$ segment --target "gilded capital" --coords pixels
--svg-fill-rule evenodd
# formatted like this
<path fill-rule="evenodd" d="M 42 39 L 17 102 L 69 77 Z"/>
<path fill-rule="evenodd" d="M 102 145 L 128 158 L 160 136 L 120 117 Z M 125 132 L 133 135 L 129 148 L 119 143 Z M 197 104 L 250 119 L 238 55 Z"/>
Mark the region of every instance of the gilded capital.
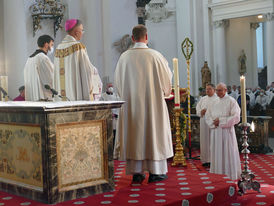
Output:
<path fill-rule="evenodd" d="M 260 24 L 258 23 L 250 23 L 250 28 L 255 30 L 260 27 Z"/>
<path fill-rule="evenodd" d="M 229 26 L 229 20 L 217 20 L 219 21 L 215 21 L 213 22 L 214 28 L 218 28 L 222 27 L 225 28 Z"/>

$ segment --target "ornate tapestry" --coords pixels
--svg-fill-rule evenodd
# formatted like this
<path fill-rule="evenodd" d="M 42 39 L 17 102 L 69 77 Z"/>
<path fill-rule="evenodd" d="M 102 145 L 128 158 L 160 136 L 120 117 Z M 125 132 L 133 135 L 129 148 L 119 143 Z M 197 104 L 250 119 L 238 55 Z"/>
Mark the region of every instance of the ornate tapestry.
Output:
<path fill-rule="evenodd" d="M 70 123 L 60 124 L 56 125 L 57 150 L 58 178 L 58 189 L 62 191 L 74 188 L 74 189 L 78 188 L 85 187 L 96 184 L 100 181 L 106 182 L 107 169 L 108 168 L 104 166 L 107 164 L 107 160 L 104 156 L 103 148 L 106 143 L 106 124 L 104 120 L 97 121 L 90 121 Z"/>
<path fill-rule="evenodd" d="M 19 185 L 24 186 L 29 186 L 41 190 L 43 186 L 42 173 L 42 162 L 41 139 L 41 130 L 39 125 L 30 125 L 4 124 L 0 124 L 0 175 L 1 181 L 6 182 L 4 181 L 15 182 Z"/>

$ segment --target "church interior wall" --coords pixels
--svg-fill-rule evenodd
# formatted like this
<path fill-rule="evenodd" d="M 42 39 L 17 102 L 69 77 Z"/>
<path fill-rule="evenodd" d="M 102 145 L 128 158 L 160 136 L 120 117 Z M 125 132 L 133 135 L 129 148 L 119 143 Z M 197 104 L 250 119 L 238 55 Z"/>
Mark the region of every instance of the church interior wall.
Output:
<path fill-rule="evenodd" d="M 178 57 L 179 61 L 180 75 L 180 83 L 181 87 L 187 87 L 187 67 L 186 62 L 181 50 L 181 44 L 186 37 L 190 38 L 194 45 L 194 53 L 191 60 L 191 92 L 194 96 L 198 94 L 198 89 L 201 85 L 201 68 L 205 60 L 207 60 L 212 73 L 212 82 L 216 84 L 215 79 L 213 45 L 214 38 L 212 34 L 213 24 L 210 10 L 208 8 L 208 3 L 218 3 L 227 2 L 227 0 L 209 0 L 208 2 L 203 0 L 168 0 L 168 8 L 175 11 L 169 18 L 165 19 L 158 23 L 147 21 L 147 25 L 149 34 L 150 46 L 163 53 L 166 57 L 172 71 L 172 58 Z M 65 16 L 62 23 L 63 27 L 66 19 L 71 18 L 80 18 L 83 22 L 85 32 L 83 36 L 82 42 L 86 45 L 90 60 L 98 70 L 102 79 L 104 84 L 114 81 L 114 75 L 116 64 L 119 58 L 120 54 L 112 44 L 119 40 L 126 34 L 131 34 L 132 27 L 138 23 L 136 9 L 136 1 L 120 0 L 99 1 L 95 0 L 83 0 L 79 1 L 71 0 L 64 0 L 62 1 L 66 6 Z M 21 1 L 13 0 L 4 0 L 0 2 L 0 21 L 0 71 L 2 75 L 6 72 L 9 76 L 9 92 L 11 97 L 18 96 L 18 89 L 23 83 L 23 69 L 29 55 L 34 52 L 37 47 L 36 41 L 39 36 L 43 34 L 48 34 L 53 36 L 53 21 L 44 19 L 41 23 L 42 28 L 36 32 L 33 38 L 32 18 L 28 7 L 36 1 L 34 0 L 25 0 Z M 237 59 L 240 54 L 241 49 L 245 49 L 247 57 L 247 87 L 253 86 L 252 80 L 249 76 L 252 60 L 252 35 L 250 35 L 250 21 L 248 17 L 238 19 L 230 19 L 230 25 L 226 30 L 227 60 L 228 84 L 239 84 L 238 63 Z M 55 38 L 55 47 L 60 43 L 66 34 L 65 29 L 59 29 Z M 265 65 L 266 63 L 266 51 L 264 51 Z M 53 55 L 49 56 L 53 61 Z"/>
<path fill-rule="evenodd" d="M 113 45 L 113 43 L 121 39 L 124 35 L 128 34 L 131 35 L 132 29 L 132 28 L 138 24 L 138 18 L 136 12 L 136 1 L 120 0 L 119 1 L 115 0 L 109 0 L 110 8 L 110 36 L 110 42 L 111 56 L 106 58 L 108 58 L 110 62 L 110 68 L 108 68 L 109 83 L 114 81 L 114 74 L 117 62 L 120 56 L 120 54 Z"/>
<path fill-rule="evenodd" d="M 227 67 L 228 81 L 231 85 L 235 84 L 236 85 L 240 85 L 239 70 L 239 66 L 238 59 L 241 54 L 241 51 L 244 50 L 247 58 L 246 65 L 247 69 L 246 80 L 247 87 L 253 87 L 258 85 L 253 85 L 252 78 L 253 57 L 252 44 L 253 39 L 250 38 L 254 37 L 251 34 L 250 23 L 254 21 L 254 17 L 247 17 L 243 18 L 229 19 L 229 25 L 226 30 L 226 39 L 227 51 L 226 49 L 227 57 Z"/>
<path fill-rule="evenodd" d="M 5 8 L 3 8 L 4 2 L 2 1 L 0 1 L 0 75 L 5 75 L 6 71 L 5 70 L 4 51 L 4 13 L 3 9 Z"/>

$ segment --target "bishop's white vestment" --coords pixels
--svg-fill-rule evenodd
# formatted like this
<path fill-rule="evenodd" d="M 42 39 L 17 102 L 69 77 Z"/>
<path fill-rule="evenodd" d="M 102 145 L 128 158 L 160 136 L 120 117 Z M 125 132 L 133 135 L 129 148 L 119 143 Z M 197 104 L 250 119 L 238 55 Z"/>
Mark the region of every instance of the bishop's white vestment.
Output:
<path fill-rule="evenodd" d="M 99 100 L 102 88 L 102 83 L 99 75 L 97 70 L 91 63 L 88 56 L 87 51 L 84 45 L 78 41 L 73 37 L 68 34 L 58 46 L 55 53 L 54 64 L 55 68 L 54 81 L 54 89 L 58 91 L 58 94 L 68 97 L 68 99 L 72 101 L 83 100 Z M 65 98 L 62 99 L 65 100 Z"/>
<path fill-rule="evenodd" d="M 196 110 L 197 114 L 200 118 L 200 158 L 203 164 L 204 163 L 209 163 L 210 161 L 210 129 L 206 123 L 205 118 L 206 117 L 201 115 L 201 111 L 208 108 L 217 98 L 217 96 L 214 92 L 214 95 L 210 97 L 207 95 L 201 98 L 196 107 Z"/>
<path fill-rule="evenodd" d="M 211 104 L 206 113 L 205 117 L 207 123 L 211 129 L 211 145 L 210 172 L 218 174 L 226 174 L 230 179 L 235 180 L 240 178 L 241 170 L 240 158 L 239 154 L 237 141 L 234 126 L 236 124 L 240 121 L 240 113 L 241 111 L 236 100 L 232 97 L 226 94 L 223 98 L 218 98 L 214 104 Z M 215 127 L 213 121 L 217 118 L 219 118 L 219 126 Z"/>
<path fill-rule="evenodd" d="M 173 156 L 172 140 L 171 133 L 168 110 L 164 97 L 170 95 L 171 91 L 171 84 L 172 74 L 168 66 L 167 60 L 158 52 L 149 48 L 143 43 L 136 43 L 134 47 L 123 53 L 118 61 L 115 73 L 115 85 L 121 100 L 125 102 L 120 111 L 118 122 L 116 144 L 115 146 L 120 154 L 120 159 L 127 161 L 126 174 L 143 173 L 147 171 L 153 174 L 165 174 L 167 171 L 167 163 L 166 159 Z"/>
<path fill-rule="evenodd" d="M 33 55 L 29 57 L 24 68 L 24 74 L 25 96 L 25 100 L 28 101 L 38 101 L 42 99 L 45 100 L 45 99 L 52 100 L 52 94 L 50 90 L 45 89 L 45 85 L 49 85 L 51 88 L 53 83 L 54 66 L 49 58 L 46 54 L 46 53 L 41 50 L 37 50 Z"/>

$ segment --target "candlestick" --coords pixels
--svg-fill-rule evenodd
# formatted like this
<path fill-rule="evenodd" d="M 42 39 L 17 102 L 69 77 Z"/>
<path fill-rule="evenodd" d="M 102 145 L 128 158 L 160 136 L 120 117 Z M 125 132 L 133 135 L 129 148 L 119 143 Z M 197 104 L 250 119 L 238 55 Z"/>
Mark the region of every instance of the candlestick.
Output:
<path fill-rule="evenodd" d="M 180 95 L 179 91 L 180 93 L 179 81 L 179 77 L 178 64 L 178 60 L 177 58 L 173 58 L 173 62 L 174 76 L 174 88 L 175 92 L 174 90 L 175 100 L 175 107 L 176 109 L 180 108 Z"/>
<path fill-rule="evenodd" d="M 242 118 L 242 123 L 247 123 L 246 108 L 246 98 L 245 83 L 245 77 L 243 76 L 240 77 L 241 93 L 241 102 Z"/>
<path fill-rule="evenodd" d="M 8 91 L 8 76 L 0 76 L 0 85 L 7 93 Z M 8 96 L 2 93 L 0 93 L 0 100 L 4 101 L 8 101 Z"/>

